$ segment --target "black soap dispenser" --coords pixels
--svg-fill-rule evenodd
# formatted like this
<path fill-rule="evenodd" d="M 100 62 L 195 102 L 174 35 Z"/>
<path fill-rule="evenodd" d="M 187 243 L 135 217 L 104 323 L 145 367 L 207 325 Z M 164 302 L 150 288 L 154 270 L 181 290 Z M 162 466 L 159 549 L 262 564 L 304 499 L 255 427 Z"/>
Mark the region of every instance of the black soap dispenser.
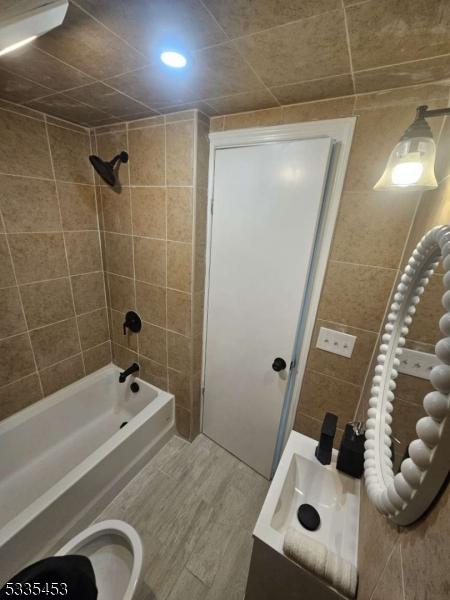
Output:
<path fill-rule="evenodd" d="M 365 430 L 364 424 L 360 422 L 354 422 L 346 425 L 344 434 L 341 443 L 338 455 L 337 464 L 337 469 L 355 478 L 361 478 L 364 467 L 364 452 Z"/>

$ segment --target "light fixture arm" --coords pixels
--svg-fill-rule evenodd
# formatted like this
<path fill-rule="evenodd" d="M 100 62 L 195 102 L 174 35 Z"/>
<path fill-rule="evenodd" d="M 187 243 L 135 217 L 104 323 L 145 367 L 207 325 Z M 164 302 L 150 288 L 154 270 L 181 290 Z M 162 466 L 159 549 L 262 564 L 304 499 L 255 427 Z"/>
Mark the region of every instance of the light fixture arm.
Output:
<path fill-rule="evenodd" d="M 425 118 L 435 117 L 439 116 L 450 115 L 450 108 L 428 109 L 428 105 L 422 105 L 417 107 L 416 112 L 416 119 Z"/>

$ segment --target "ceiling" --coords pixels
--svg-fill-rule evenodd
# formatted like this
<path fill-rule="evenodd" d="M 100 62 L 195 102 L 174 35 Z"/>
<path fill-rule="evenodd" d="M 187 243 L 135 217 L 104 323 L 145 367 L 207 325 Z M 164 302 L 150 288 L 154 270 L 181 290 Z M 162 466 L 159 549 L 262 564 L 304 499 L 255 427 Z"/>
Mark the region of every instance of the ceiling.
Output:
<path fill-rule="evenodd" d="M 64 24 L 36 40 L 34 44 L 0 58 L 0 97 L 86 126 L 101 125 L 195 107 L 211 115 L 229 113 L 404 86 L 450 78 L 450 2 L 446 0 L 78 0 L 71 0 Z M 170 70 L 159 62 L 159 53 L 170 45 L 188 52 L 189 66 L 181 71 Z"/>

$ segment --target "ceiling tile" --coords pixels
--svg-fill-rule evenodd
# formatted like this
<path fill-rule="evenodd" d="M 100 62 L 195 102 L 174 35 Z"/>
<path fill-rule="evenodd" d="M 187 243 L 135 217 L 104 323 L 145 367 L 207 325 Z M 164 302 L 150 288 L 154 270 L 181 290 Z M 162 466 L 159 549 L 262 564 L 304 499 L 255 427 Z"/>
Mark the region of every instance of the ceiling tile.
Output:
<path fill-rule="evenodd" d="M 91 121 L 104 118 L 108 115 L 99 110 L 86 105 L 79 102 L 62 94 L 54 94 L 43 98 L 26 103 L 28 107 L 44 112 L 62 119 L 79 123 L 87 123 Z"/>
<path fill-rule="evenodd" d="M 327 12 L 319 16 L 306 19 L 241 38 L 236 42 L 243 56 L 247 59 L 268 86 L 273 86 L 291 83 L 350 72 L 343 10 Z"/>
<path fill-rule="evenodd" d="M 349 95 L 353 94 L 353 82 L 350 74 L 346 74 L 315 80 L 281 86 L 271 88 L 272 93 L 274 94 L 281 104 L 291 104 L 299 102 L 304 102 Z"/>
<path fill-rule="evenodd" d="M 150 106 L 158 106 L 172 104 L 178 104 L 190 101 L 195 98 L 195 92 L 191 89 L 192 81 L 192 70 L 188 69 L 184 71 L 170 71 L 161 64 L 156 63 L 146 67 L 121 75 L 106 80 L 106 83 L 117 90 Z"/>
<path fill-rule="evenodd" d="M 216 97 L 235 94 L 242 92 L 263 88 L 263 85 L 238 51 L 231 44 L 222 44 L 222 45 L 198 51 L 195 55 L 193 63 L 194 77 L 194 84 L 200 98 Z"/>
<path fill-rule="evenodd" d="M 152 58 L 168 46 L 188 50 L 193 50 L 225 41 L 226 37 L 215 21 L 198 0 L 127 0 L 114 2 L 110 0 L 77 0 L 77 3 L 131 45 Z"/>
<path fill-rule="evenodd" d="M 355 72 L 355 84 L 357 92 L 366 92 L 399 87 L 404 87 L 421 83 L 430 82 L 450 77 L 450 55 L 428 59 L 363 71 Z"/>
<path fill-rule="evenodd" d="M 256 2 L 252 0 L 208 0 L 204 0 L 204 4 L 209 8 L 229 36 L 234 37 L 242 36 L 259 31 L 340 8 L 342 0 L 260 0 Z"/>
<path fill-rule="evenodd" d="M 270 92 L 264 88 L 260 90 L 252 91 L 230 96 L 208 99 L 206 101 L 216 112 L 216 114 L 226 114 L 269 108 L 274 106 L 278 106 L 278 102 Z"/>
<path fill-rule="evenodd" d="M 97 82 L 92 84 L 67 91 L 64 95 L 95 107 L 109 114 L 116 116 L 141 112 L 148 108 L 148 107 L 100 82 Z"/>
<path fill-rule="evenodd" d="M 15 51 L 0 58 L 0 66 L 18 75 L 22 76 L 46 86 L 53 90 L 58 91 L 86 84 L 93 81 L 91 77 L 43 52 L 36 47 L 32 45 Z"/>
<path fill-rule="evenodd" d="M 0 69 L 0 96 L 4 99 L 8 100 L 12 102 L 23 103 L 29 100 L 52 93 L 52 90 L 30 81 L 12 73 Z"/>
<path fill-rule="evenodd" d="M 37 39 L 35 43 L 41 49 L 79 69 L 95 78 L 103 78 L 112 76 L 145 65 L 146 59 L 117 37 L 73 4 L 69 4 L 69 8 L 64 21 L 62 25 Z"/>
<path fill-rule="evenodd" d="M 450 53 L 450 3 L 446 0 L 372 0 L 346 8 L 353 65 L 354 69 L 358 70 L 416 60 Z"/>

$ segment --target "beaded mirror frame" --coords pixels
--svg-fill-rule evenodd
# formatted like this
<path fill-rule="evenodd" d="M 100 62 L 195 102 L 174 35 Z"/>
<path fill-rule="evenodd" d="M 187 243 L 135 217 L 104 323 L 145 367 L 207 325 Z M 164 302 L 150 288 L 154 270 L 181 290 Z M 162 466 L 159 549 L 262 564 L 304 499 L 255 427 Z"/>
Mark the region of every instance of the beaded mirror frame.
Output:
<path fill-rule="evenodd" d="M 418 243 L 400 279 L 383 334 L 371 389 L 366 430 L 364 473 L 368 496 L 378 510 L 400 525 L 408 525 L 414 522 L 427 510 L 443 483 L 449 471 L 450 439 L 450 225 L 433 227 Z M 394 475 L 391 450 L 392 414 L 395 403 L 394 390 L 403 347 L 418 303 L 430 279 L 442 259 L 445 273 L 443 280 L 445 291 L 441 300 L 445 311 L 439 322 L 439 327 L 444 337 L 435 346 L 436 355 L 442 364 L 435 366 L 430 373 L 430 380 L 435 390 L 424 396 L 423 405 L 426 415 L 418 420 L 416 426 L 417 438 L 409 444 L 409 457 L 403 460 L 399 472 Z"/>

